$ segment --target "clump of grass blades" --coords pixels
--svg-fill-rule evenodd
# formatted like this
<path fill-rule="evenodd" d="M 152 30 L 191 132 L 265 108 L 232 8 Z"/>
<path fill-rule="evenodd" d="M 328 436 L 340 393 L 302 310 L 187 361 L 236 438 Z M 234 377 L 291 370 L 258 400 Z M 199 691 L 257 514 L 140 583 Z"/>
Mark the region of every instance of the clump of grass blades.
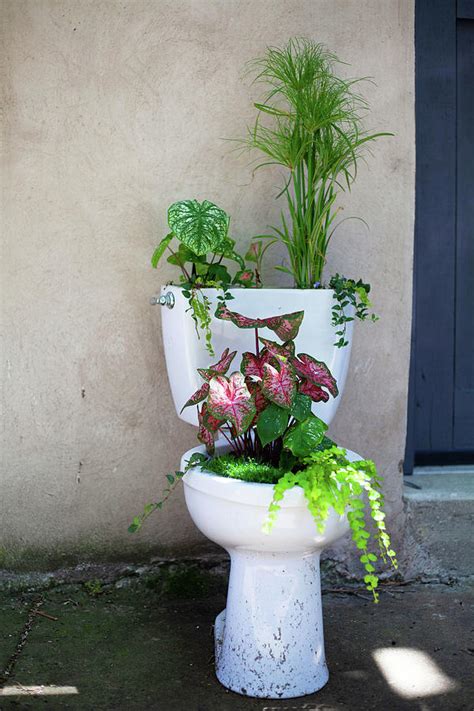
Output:
<path fill-rule="evenodd" d="M 268 47 L 264 56 L 249 63 L 248 70 L 255 82 L 264 84 L 266 88 L 261 101 L 254 104 L 258 113 L 254 124 L 240 142 L 243 148 L 259 150 L 265 157 L 263 161 L 257 161 L 257 169 L 266 165 L 280 165 L 289 171 L 285 184 L 278 197 L 286 196 L 289 220 L 282 210 L 280 226 L 272 228 L 288 250 L 290 267 L 277 267 L 293 276 L 296 286 L 300 288 L 312 288 L 321 278 L 330 239 L 336 227 L 334 223 L 338 212 L 335 203 L 339 191 L 349 189 L 356 177 L 358 162 L 370 142 L 381 136 L 392 135 L 388 133 L 370 133 L 364 129 L 363 122 L 369 107 L 367 101 L 357 91 L 357 85 L 368 78 L 344 79 L 336 74 L 336 65 L 343 63 L 324 46 L 304 38 L 291 39 L 283 48 Z"/>

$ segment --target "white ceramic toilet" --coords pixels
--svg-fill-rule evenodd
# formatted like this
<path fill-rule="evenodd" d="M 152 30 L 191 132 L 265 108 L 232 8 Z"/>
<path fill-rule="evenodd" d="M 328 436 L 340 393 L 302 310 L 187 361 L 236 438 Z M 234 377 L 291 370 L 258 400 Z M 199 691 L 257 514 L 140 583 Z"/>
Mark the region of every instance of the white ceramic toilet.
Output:
<path fill-rule="evenodd" d="M 302 488 L 296 487 L 285 494 L 273 530 L 268 534 L 262 530 L 273 494 L 273 485 L 243 482 L 214 475 L 198 467 L 188 470 L 183 479 L 187 506 L 194 523 L 204 535 L 228 551 L 232 561 L 226 608 L 215 621 L 216 675 L 225 687 L 244 695 L 265 698 L 291 698 L 315 692 L 325 684 L 328 678 L 324 647 L 319 566 L 320 552 L 349 531 L 347 518 L 333 512 L 327 520 L 324 533 L 320 535 L 308 510 Z M 303 310 L 305 314 L 296 342 L 296 352 L 309 354 L 326 363 L 337 382 L 340 396 L 315 405 L 313 411 L 329 425 L 335 415 L 345 384 L 351 348 L 353 321 L 347 324 L 346 339 L 350 344 L 342 349 L 334 347 L 337 329 L 330 326 L 334 292 L 327 290 L 263 289 L 233 290 L 234 298 L 227 304 L 230 309 L 246 316 L 263 318 Z M 212 359 L 197 336 L 187 301 L 178 287 L 167 286 L 153 302 L 162 304 L 162 328 L 168 374 L 177 414 L 186 421 L 197 426 L 196 408 L 188 408 L 180 413 L 185 402 L 203 384 L 196 368 L 207 368 L 227 347 L 238 352 L 229 373 L 239 369 L 242 351 L 254 351 L 255 333 L 213 318 L 211 326 L 216 357 Z M 204 452 L 204 447 L 196 447 L 182 456 L 181 471 L 194 452 Z M 228 444 L 219 440 L 216 444 L 216 453 L 227 452 Z M 210 289 L 206 291 L 215 311 L 217 291 Z M 272 340 L 277 339 L 271 331 L 262 328 L 261 335 Z M 348 453 L 353 460 L 361 458 L 353 453 Z"/>
<path fill-rule="evenodd" d="M 322 550 L 346 534 L 349 529 L 348 519 L 333 512 L 329 515 L 323 534 L 319 533 L 308 510 L 303 491 L 299 486 L 286 493 L 271 532 L 265 534 L 262 530 L 273 494 L 273 485 L 244 482 L 207 473 L 198 467 L 189 470 L 184 477 L 186 503 L 194 523 L 204 535 L 227 550 L 232 560 L 226 608 L 215 620 L 215 649 L 217 678 L 224 686 L 236 692 L 250 696 L 266 698 L 290 698 L 314 693 L 328 681 L 328 671 L 325 659 L 319 561 Z M 183 456 L 181 464 L 182 471 L 193 452 L 204 452 L 203 447 L 196 447 Z M 225 453 L 227 445 L 217 444 L 217 453 Z M 350 461 L 361 459 L 356 453 L 348 452 Z"/>
<path fill-rule="evenodd" d="M 331 325 L 332 309 L 334 302 L 332 289 L 309 290 L 289 289 L 233 289 L 234 298 L 227 303 L 229 309 L 253 318 L 264 318 L 302 310 L 305 314 L 296 342 L 296 352 L 309 354 L 326 364 L 338 383 L 339 395 L 335 398 L 330 397 L 327 403 L 313 403 L 313 412 L 328 424 L 333 420 L 345 386 L 352 344 L 353 322 L 347 323 L 346 338 L 348 345 L 338 349 L 333 345 L 338 339 L 336 328 Z M 168 375 L 176 411 L 179 417 L 189 423 L 197 426 L 197 408 L 186 408 L 181 414 L 181 409 L 187 400 L 203 383 L 196 369 L 207 367 L 217 360 L 226 347 L 238 351 L 230 370 L 239 370 L 241 354 L 245 351 L 254 351 L 255 337 L 254 331 L 239 329 L 234 324 L 213 318 L 211 325 L 216 359 L 212 358 L 206 350 L 203 339 L 198 339 L 193 321 L 188 311 L 189 305 L 180 288 L 175 286 L 166 286 L 161 289 L 161 299 L 154 298 L 153 303 L 162 302 L 162 331 Z M 205 292 L 212 304 L 212 313 L 216 308 L 218 291 L 206 288 Z M 271 340 L 278 340 L 274 333 L 262 328 L 260 335 Z"/>

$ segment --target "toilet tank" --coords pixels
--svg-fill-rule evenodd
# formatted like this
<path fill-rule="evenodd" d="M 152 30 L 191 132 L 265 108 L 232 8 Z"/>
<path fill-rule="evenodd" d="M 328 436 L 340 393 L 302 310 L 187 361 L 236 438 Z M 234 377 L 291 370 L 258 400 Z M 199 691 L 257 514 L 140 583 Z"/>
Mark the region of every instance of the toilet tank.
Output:
<path fill-rule="evenodd" d="M 333 420 L 342 395 L 346 379 L 352 343 L 353 321 L 347 323 L 346 338 L 348 345 L 338 349 L 333 344 L 339 339 L 335 332 L 339 328 L 331 326 L 334 291 L 327 289 L 306 290 L 294 289 L 232 289 L 233 299 L 226 302 L 229 309 L 253 318 L 265 318 L 303 310 L 305 314 L 296 342 L 296 353 L 306 353 L 326 363 L 337 382 L 339 394 L 336 398 L 330 397 L 327 403 L 313 403 L 313 412 L 328 424 Z M 210 356 L 206 349 L 203 336 L 198 338 L 194 322 L 188 310 L 189 304 L 180 287 L 167 285 L 161 289 L 162 303 L 165 299 L 172 307 L 162 306 L 162 330 L 167 371 L 175 407 L 179 417 L 186 422 L 198 426 L 197 407 L 190 407 L 180 412 L 184 404 L 203 382 L 197 371 L 198 368 L 206 368 L 217 361 L 226 347 L 237 353 L 228 373 L 239 370 L 241 356 L 244 351 L 255 352 L 255 333 L 253 329 L 240 329 L 230 322 L 212 318 L 211 328 L 215 357 Z M 211 314 L 218 305 L 217 296 L 223 292 L 214 289 L 204 289 L 211 303 Z M 259 329 L 259 336 L 279 341 L 275 334 L 267 329 Z"/>

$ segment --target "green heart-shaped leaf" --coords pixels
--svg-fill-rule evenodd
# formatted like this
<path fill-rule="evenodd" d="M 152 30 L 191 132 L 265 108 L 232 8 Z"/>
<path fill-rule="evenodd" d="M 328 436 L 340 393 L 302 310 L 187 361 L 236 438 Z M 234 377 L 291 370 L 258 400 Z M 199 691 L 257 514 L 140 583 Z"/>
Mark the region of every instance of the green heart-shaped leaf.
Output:
<path fill-rule="evenodd" d="M 284 438 L 284 446 L 292 452 L 296 457 L 304 457 L 309 455 L 314 452 L 323 439 L 327 426 L 322 420 L 312 414 L 306 420 L 299 422 L 290 429 Z"/>
<path fill-rule="evenodd" d="M 275 404 L 271 403 L 260 415 L 257 421 L 257 434 L 263 446 L 275 440 L 283 434 L 288 424 L 289 415 L 288 411 Z"/>
<path fill-rule="evenodd" d="M 229 222 L 229 217 L 224 211 L 214 204 L 206 200 L 200 203 L 196 200 L 184 200 L 172 204 L 168 211 L 168 224 L 177 238 L 197 255 L 201 255 L 218 251 L 226 241 Z"/>

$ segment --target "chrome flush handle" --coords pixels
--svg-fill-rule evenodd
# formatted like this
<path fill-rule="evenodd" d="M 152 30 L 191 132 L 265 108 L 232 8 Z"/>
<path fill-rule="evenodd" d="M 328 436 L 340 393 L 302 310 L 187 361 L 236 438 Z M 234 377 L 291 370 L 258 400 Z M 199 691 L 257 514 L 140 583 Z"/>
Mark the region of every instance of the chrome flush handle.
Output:
<path fill-rule="evenodd" d="M 175 302 L 175 298 L 173 292 L 167 292 L 166 294 L 159 296 L 155 296 L 151 297 L 150 302 L 151 305 L 158 305 L 165 306 L 170 309 L 174 308 Z"/>

